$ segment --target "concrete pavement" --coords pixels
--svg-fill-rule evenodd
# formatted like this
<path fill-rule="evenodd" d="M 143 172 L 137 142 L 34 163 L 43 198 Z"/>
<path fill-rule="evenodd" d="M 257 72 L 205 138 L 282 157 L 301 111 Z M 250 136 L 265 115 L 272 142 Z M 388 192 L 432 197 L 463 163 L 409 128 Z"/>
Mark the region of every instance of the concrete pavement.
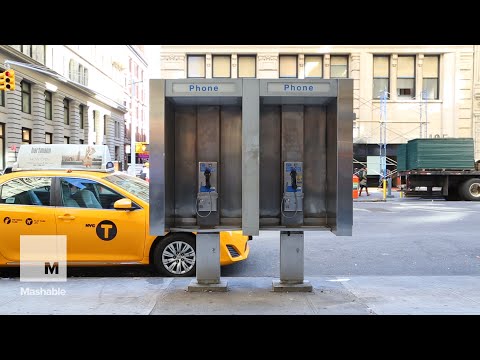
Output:
<path fill-rule="evenodd" d="M 480 314 L 480 276 L 361 276 L 339 277 L 316 277 L 306 278 L 313 286 L 313 292 L 278 293 L 272 291 L 272 278 L 262 277 L 222 277 L 228 284 L 228 292 L 190 292 L 186 290 L 193 278 L 164 278 L 160 277 L 142 278 L 68 278 L 67 282 L 33 283 L 20 282 L 18 278 L 0 278 L 0 314 L 78 314 L 105 315 L 109 314 L 128 315 L 272 315 L 358 315 Z"/>

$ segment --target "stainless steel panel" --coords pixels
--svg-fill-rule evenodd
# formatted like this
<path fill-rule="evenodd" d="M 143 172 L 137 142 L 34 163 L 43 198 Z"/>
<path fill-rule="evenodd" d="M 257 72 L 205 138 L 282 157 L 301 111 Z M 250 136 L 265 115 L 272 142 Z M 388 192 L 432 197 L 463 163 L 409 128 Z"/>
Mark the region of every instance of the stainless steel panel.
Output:
<path fill-rule="evenodd" d="M 260 218 L 274 218 L 271 222 L 279 225 L 282 179 L 281 146 L 281 110 L 280 106 L 262 106 L 260 109 L 260 201 Z"/>
<path fill-rule="evenodd" d="M 337 132 L 337 100 L 330 102 L 326 109 L 327 113 L 326 139 L 327 171 L 326 177 L 327 183 L 327 194 L 326 192 L 327 199 L 326 203 L 327 207 L 327 226 L 332 229 L 336 228 L 337 204 L 337 194 L 338 190 L 337 177 L 338 162 L 337 155 L 337 147 L 338 143 Z"/>
<path fill-rule="evenodd" d="M 196 187 L 197 181 L 197 151 L 196 147 L 197 135 L 196 107 L 176 107 L 175 112 L 175 172 L 175 206 L 176 226 L 184 222 L 179 220 L 183 218 L 196 218 L 196 211 L 195 211 L 197 191 Z"/>
<path fill-rule="evenodd" d="M 221 107 L 220 112 L 220 165 L 221 163 L 220 182 L 222 185 L 222 193 L 220 205 L 220 218 L 241 218 L 242 214 L 242 153 L 242 130 L 241 107 Z"/>
<path fill-rule="evenodd" d="M 244 235 L 250 235 L 254 236 L 259 235 L 259 219 L 260 215 L 259 211 L 260 201 L 260 145 L 259 141 L 260 135 L 260 117 L 259 94 L 259 81 L 256 79 L 243 79 L 243 86 L 244 89 L 242 101 L 242 200 L 242 229 Z"/>
<path fill-rule="evenodd" d="M 352 183 L 353 139 L 353 79 L 343 79 L 339 80 L 338 91 L 338 110 L 337 129 L 338 137 L 337 156 L 338 160 L 337 205 L 337 225 L 333 232 L 339 236 L 352 236 L 353 216 Z"/>
<path fill-rule="evenodd" d="M 293 282 L 291 283 L 303 282 L 304 278 L 304 235 L 303 231 L 280 231 L 280 281 L 283 282 Z"/>
<path fill-rule="evenodd" d="M 196 279 L 199 284 L 215 284 L 220 282 L 220 235 L 217 233 L 198 233 L 196 236 Z"/>
<path fill-rule="evenodd" d="M 175 171 L 175 110 L 173 104 L 167 98 L 165 102 L 164 131 L 164 139 L 165 147 L 164 159 L 166 172 L 171 175 L 165 177 L 164 181 L 165 183 L 165 228 L 168 230 L 175 225 L 175 176 L 171 173 Z M 152 138 L 155 134 L 151 132 Z M 151 187 L 152 178 L 149 183 Z"/>
<path fill-rule="evenodd" d="M 304 172 L 303 176 L 304 188 L 304 212 L 305 222 L 315 222 L 314 219 L 307 220 L 306 218 L 326 218 L 326 181 L 327 171 L 326 126 L 326 111 L 325 107 L 317 106 L 305 106 L 304 125 L 305 125 L 304 140 Z"/>
<path fill-rule="evenodd" d="M 294 162 L 303 162 L 304 156 L 304 105 L 283 105 L 281 109 L 282 128 L 281 129 L 281 143 L 282 159 L 281 157 L 282 175 L 283 173 L 283 163 L 287 161 Z M 290 226 L 303 224 L 303 211 L 296 211 L 295 213 L 286 215 L 287 214 L 281 214 L 281 224 Z M 282 198 L 284 194 L 284 190 L 282 186 Z"/>
<path fill-rule="evenodd" d="M 164 134 L 165 94 L 165 80 L 149 80 L 150 96 L 150 112 L 149 116 L 150 120 L 150 130 L 153 135 L 150 144 L 151 153 L 150 158 L 151 170 L 151 177 L 149 189 L 150 207 L 149 206 L 150 228 L 150 235 L 159 235 L 163 236 L 165 232 L 165 190 L 164 147 L 165 143 Z"/>
<path fill-rule="evenodd" d="M 223 163 L 220 162 L 220 110 L 219 106 L 197 106 L 197 162 L 203 161 L 210 162 L 217 162 L 217 179 L 221 179 L 223 172 Z M 212 226 L 219 225 L 219 211 L 215 211 L 206 216 L 208 214 L 202 214 L 204 217 L 197 216 L 197 223 L 201 226 Z M 225 195 L 223 192 L 223 185 L 221 180 L 217 185 L 218 201 L 220 208 L 222 205 L 222 200 Z M 198 181 L 196 178 L 195 183 Z"/>
<path fill-rule="evenodd" d="M 283 167 L 283 162 L 288 161 L 303 161 L 303 148 L 304 126 L 303 122 L 304 116 L 304 107 L 301 105 L 284 105 L 282 107 L 281 120 L 282 126 L 281 130 L 282 144 L 281 143 L 282 157 L 281 159 Z"/>

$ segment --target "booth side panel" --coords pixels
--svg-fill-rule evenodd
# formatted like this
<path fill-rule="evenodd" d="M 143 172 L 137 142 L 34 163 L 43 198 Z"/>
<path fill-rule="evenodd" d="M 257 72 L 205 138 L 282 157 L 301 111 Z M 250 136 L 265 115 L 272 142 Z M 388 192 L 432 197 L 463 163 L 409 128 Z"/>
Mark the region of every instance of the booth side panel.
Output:
<path fill-rule="evenodd" d="M 175 225 L 175 178 L 173 170 L 175 169 L 175 116 L 174 105 L 167 99 L 165 103 L 164 130 L 164 147 L 165 151 L 164 158 L 165 165 L 164 166 L 165 172 L 164 170 L 165 191 L 164 195 L 165 201 L 165 227 L 166 231 Z"/>
<path fill-rule="evenodd" d="M 260 149 L 259 145 L 260 129 L 259 82 L 255 79 L 243 79 L 243 86 L 242 109 L 242 160 L 242 188 L 242 229 L 244 235 L 250 235 L 254 236 L 259 235 L 259 221 L 260 213 L 259 209 L 260 201 Z"/>
<path fill-rule="evenodd" d="M 338 108 L 337 125 L 338 143 L 337 152 L 338 164 L 337 207 L 336 211 L 337 217 L 337 225 L 334 233 L 339 236 L 352 236 L 353 216 L 352 183 L 352 173 L 351 175 L 353 155 L 353 80 L 349 79 L 344 80 L 339 80 L 337 104 Z"/>
<path fill-rule="evenodd" d="M 149 190 L 150 204 L 153 205 L 149 207 L 150 229 L 150 235 L 164 235 L 165 231 L 165 174 L 164 151 L 165 139 L 164 132 L 165 100 L 165 80 L 150 80 L 149 86 L 150 90 L 150 112 L 149 116 L 150 122 L 150 130 L 153 135 L 150 145 L 150 183 Z"/>

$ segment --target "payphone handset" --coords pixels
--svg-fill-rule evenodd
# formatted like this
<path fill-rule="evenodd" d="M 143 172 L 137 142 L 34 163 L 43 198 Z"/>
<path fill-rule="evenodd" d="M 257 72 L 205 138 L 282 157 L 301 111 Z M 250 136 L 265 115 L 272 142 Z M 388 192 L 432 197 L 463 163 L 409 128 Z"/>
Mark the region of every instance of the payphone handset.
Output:
<path fill-rule="evenodd" d="M 197 215 L 201 217 L 205 217 L 209 215 L 212 211 L 217 211 L 217 200 L 218 196 L 217 189 L 217 162 L 198 162 L 198 178 L 197 209 Z M 206 215 L 200 215 L 198 211 L 205 211 L 209 213 Z"/>
<path fill-rule="evenodd" d="M 282 213 L 285 216 L 284 212 L 296 212 L 292 217 L 299 211 L 303 211 L 303 162 L 284 162 L 283 173 L 283 190 L 284 190 L 281 207 Z"/>

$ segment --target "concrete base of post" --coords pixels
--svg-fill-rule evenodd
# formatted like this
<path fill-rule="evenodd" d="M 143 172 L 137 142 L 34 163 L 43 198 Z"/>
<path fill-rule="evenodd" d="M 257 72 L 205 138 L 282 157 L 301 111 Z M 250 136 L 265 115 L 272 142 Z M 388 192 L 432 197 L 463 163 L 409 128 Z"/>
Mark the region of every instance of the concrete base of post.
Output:
<path fill-rule="evenodd" d="M 309 281 L 308 280 L 304 280 L 300 283 L 296 282 L 293 283 L 289 282 L 284 282 L 278 279 L 274 279 L 272 283 L 272 290 L 275 292 L 312 292 L 313 288 Z"/>
<path fill-rule="evenodd" d="M 221 281 L 217 283 L 210 283 L 212 284 L 204 283 L 200 283 L 196 280 L 192 280 L 188 287 L 188 291 L 191 292 L 227 292 L 228 290 L 228 282 L 226 281 Z"/>

